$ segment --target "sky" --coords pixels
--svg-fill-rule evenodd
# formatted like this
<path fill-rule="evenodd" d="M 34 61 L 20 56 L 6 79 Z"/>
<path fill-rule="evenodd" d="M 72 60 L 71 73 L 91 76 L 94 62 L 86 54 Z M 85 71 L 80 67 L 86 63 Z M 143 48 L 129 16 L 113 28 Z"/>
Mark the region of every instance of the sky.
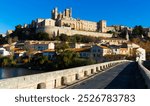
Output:
<path fill-rule="evenodd" d="M 97 22 L 100 20 L 107 20 L 107 24 L 108 26 L 113 25 L 123 25 L 131 27 L 133 27 L 136 25 L 141 25 L 144 27 L 150 27 L 150 8 L 149 3 L 150 5 L 150 0 L 0 0 L 0 33 L 5 33 L 7 29 L 8 30 L 11 29 L 15 29 L 15 26 L 19 24 L 31 23 L 31 21 L 36 19 L 39 18 L 51 18 L 51 11 L 54 7 L 58 7 L 59 11 L 63 11 L 65 8 L 69 8 L 72 7 L 73 11 L 73 17 L 75 18 L 79 18 L 84 20 L 88 20 Z"/>

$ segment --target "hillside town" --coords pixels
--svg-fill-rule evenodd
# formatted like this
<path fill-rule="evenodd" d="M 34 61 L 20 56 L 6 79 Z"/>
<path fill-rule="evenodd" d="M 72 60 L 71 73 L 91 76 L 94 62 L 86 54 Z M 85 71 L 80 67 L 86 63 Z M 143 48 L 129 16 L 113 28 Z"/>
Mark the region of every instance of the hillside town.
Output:
<path fill-rule="evenodd" d="M 104 19 L 98 22 L 94 22 L 78 19 L 72 18 L 72 9 L 67 9 L 63 12 L 58 13 L 58 8 L 54 8 L 51 13 L 52 18 L 47 19 L 43 19 L 39 18 L 31 22 L 31 24 L 25 24 L 24 26 L 20 25 L 17 25 L 15 30 L 8 30 L 5 37 L 1 37 L 0 53 L 1 61 L 1 66 L 6 66 L 11 60 L 6 60 L 2 57 L 8 57 L 14 60 L 11 64 L 23 65 L 27 63 L 31 63 L 31 61 L 36 63 L 39 60 L 34 57 L 46 58 L 46 61 L 40 59 L 40 64 L 45 64 L 46 62 L 51 63 L 58 63 L 58 58 L 62 54 L 67 51 L 72 51 L 70 52 L 76 54 L 78 58 L 83 59 L 88 59 L 93 63 L 97 63 L 114 60 L 121 59 L 125 59 L 138 60 L 137 55 L 141 55 L 137 53 L 142 53 L 142 56 L 141 60 L 146 60 L 146 50 L 142 47 L 137 42 L 133 42 L 133 39 L 136 34 L 141 34 L 134 38 L 145 40 L 150 39 L 150 28 L 141 28 L 141 26 L 137 26 L 134 28 L 129 28 L 131 27 L 117 25 L 107 26 L 107 23 Z M 70 61 L 64 59 L 71 54 L 66 54 L 67 56 L 62 58 L 59 61 L 66 62 Z M 136 30 L 139 30 L 142 29 L 142 33 L 136 33 Z M 28 68 L 31 68 L 30 65 L 27 65 Z M 72 58 L 68 57 L 72 62 Z M 76 57 L 73 54 L 72 57 Z M 62 63 L 61 65 L 66 64 Z M 83 63 L 83 61 L 80 62 Z M 85 65 L 87 64 L 82 64 Z"/>

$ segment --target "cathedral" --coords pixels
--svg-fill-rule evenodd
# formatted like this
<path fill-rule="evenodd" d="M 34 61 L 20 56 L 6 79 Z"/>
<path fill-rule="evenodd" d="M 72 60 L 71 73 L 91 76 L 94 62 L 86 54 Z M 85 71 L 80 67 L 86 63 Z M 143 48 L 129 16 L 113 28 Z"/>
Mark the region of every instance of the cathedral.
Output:
<path fill-rule="evenodd" d="M 59 13 L 58 8 L 54 8 L 51 12 L 51 18 L 47 19 L 43 19 L 39 18 L 35 21 L 33 21 L 31 25 L 36 27 L 38 33 L 39 32 L 46 32 L 50 34 L 51 35 L 55 35 L 53 36 L 59 35 L 63 33 L 63 34 L 72 35 L 78 34 L 92 36 L 112 37 L 112 35 L 105 32 L 110 31 L 114 31 L 114 27 L 107 27 L 107 22 L 104 20 L 102 20 L 98 22 L 94 22 L 85 20 L 77 19 L 72 17 L 72 8 L 68 9 L 68 8 L 63 11 L 64 12 L 60 12 Z"/>
<path fill-rule="evenodd" d="M 85 31 L 102 32 L 106 32 L 106 21 L 103 20 L 99 22 L 95 22 L 83 20 L 72 18 L 72 9 L 65 9 L 65 11 L 61 13 L 62 12 L 58 13 L 58 8 L 56 8 L 52 10 L 52 19 L 55 20 L 56 20 L 56 26 L 62 27 L 63 26 L 67 27 L 71 27 L 72 30 L 78 30 Z"/>

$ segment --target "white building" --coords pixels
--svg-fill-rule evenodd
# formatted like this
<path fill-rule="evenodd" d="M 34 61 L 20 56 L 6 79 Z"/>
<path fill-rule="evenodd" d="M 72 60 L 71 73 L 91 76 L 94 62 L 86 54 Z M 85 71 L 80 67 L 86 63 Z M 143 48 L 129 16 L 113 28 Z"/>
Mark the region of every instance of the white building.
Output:
<path fill-rule="evenodd" d="M 17 58 L 24 56 L 26 52 L 27 51 L 19 48 L 14 48 L 14 57 Z"/>
<path fill-rule="evenodd" d="M 3 56 L 9 56 L 10 54 L 8 51 L 7 52 L 5 48 L 0 48 L 0 55 Z"/>
<path fill-rule="evenodd" d="M 138 48 L 136 51 L 136 55 L 137 55 L 136 61 L 146 61 L 146 50 L 142 48 Z"/>
<path fill-rule="evenodd" d="M 112 50 L 112 55 L 116 55 L 120 53 L 120 46 L 112 45 L 108 47 Z"/>
<path fill-rule="evenodd" d="M 110 38 L 108 39 L 103 39 L 101 40 L 101 44 L 106 44 L 119 46 L 123 44 L 123 43 L 127 43 L 127 40 L 115 38 Z"/>
<path fill-rule="evenodd" d="M 77 48 L 71 49 L 75 52 L 78 52 L 80 55 L 80 57 L 85 58 L 89 58 L 91 55 L 91 48 L 89 47 L 85 48 Z"/>
<path fill-rule="evenodd" d="M 109 48 L 105 46 L 94 45 L 91 49 L 91 53 L 93 54 L 93 57 L 99 57 L 107 55 L 111 55 L 112 54 L 112 50 Z"/>
<path fill-rule="evenodd" d="M 55 45 L 54 42 L 48 41 L 26 41 L 25 44 L 25 48 L 32 49 L 39 51 L 41 51 L 49 49 L 53 49 L 54 50 L 55 49 Z"/>
<path fill-rule="evenodd" d="M 129 51 L 128 48 L 119 48 L 119 54 L 122 55 L 129 55 Z"/>
<path fill-rule="evenodd" d="M 136 49 L 140 48 L 140 46 L 134 43 L 128 43 L 127 45 L 128 51 L 130 56 L 132 56 L 136 54 Z"/>
<path fill-rule="evenodd" d="M 44 43 L 40 44 L 41 43 L 37 44 L 34 44 L 33 47 L 35 50 L 40 51 L 46 50 L 49 49 L 55 49 L 55 47 L 54 43 L 42 44 Z"/>

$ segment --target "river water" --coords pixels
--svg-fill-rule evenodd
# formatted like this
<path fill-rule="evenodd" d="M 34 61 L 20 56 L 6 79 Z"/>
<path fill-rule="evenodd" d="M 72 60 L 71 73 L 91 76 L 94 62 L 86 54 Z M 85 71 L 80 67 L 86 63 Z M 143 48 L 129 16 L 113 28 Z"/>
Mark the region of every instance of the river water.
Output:
<path fill-rule="evenodd" d="M 44 71 L 35 70 L 31 70 L 20 68 L 0 68 L 0 79 L 4 79 L 9 78 L 21 76 L 34 74 L 41 73 Z"/>

